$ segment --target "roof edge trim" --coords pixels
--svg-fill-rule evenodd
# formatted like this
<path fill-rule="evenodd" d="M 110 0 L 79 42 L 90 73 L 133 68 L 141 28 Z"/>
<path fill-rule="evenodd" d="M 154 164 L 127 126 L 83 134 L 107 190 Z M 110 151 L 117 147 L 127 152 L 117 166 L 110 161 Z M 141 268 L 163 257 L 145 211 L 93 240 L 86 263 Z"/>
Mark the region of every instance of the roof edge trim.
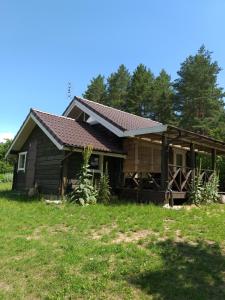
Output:
<path fill-rule="evenodd" d="M 63 150 L 64 149 L 64 145 L 60 144 L 49 132 L 39 121 L 32 112 L 32 109 L 29 114 L 27 116 L 24 122 L 19 130 L 16 135 L 12 143 L 5 156 L 5 160 L 8 157 L 15 144 L 19 138 L 24 129 L 30 120 L 33 120 L 36 124 L 47 136 L 54 144 L 59 150 Z"/>
<path fill-rule="evenodd" d="M 31 113 L 31 111 L 27 116 L 19 130 L 14 138 L 12 143 L 10 147 L 5 155 L 5 159 L 7 159 L 7 158 L 16 142 L 18 139 L 21 133 L 29 121 L 31 117 L 30 118 Z"/>
<path fill-rule="evenodd" d="M 134 136 L 147 134 L 150 133 L 158 133 L 167 131 L 167 125 L 158 125 L 156 126 L 144 128 L 142 128 L 131 130 L 125 131 L 123 134 L 124 137 L 129 137 L 130 135 L 130 137 Z"/>
<path fill-rule="evenodd" d="M 30 115 L 33 120 L 40 128 L 47 136 L 54 144 L 59 150 L 63 150 L 64 146 L 57 141 L 51 134 L 41 123 L 35 116 L 31 111 L 31 114 Z"/>
<path fill-rule="evenodd" d="M 119 129 L 115 126 L 111 124 L 111 123 L 107 121 L 99 115 L 88 108 L 77 100 L 75 99 L 73 103 L 73 104 L 79 108 L 84 112 L 92 117 L 101 124 L 105 127 L 110 131 L 112 132 L 119 137 L 123 137 L 124 136 L 124 132 Z M 72 105 L 70 110 L 71 111 L 72 109 Z"/>

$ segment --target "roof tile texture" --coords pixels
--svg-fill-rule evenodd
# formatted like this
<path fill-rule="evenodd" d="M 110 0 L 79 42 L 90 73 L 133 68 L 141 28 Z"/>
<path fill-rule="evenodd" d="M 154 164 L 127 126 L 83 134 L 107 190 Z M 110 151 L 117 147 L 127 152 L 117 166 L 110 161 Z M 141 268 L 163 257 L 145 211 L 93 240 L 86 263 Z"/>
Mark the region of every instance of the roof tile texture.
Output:
<path fill-rule="evenodd" d="M 123 131 L 133 130 L 143 128 L 147 128 L 157 126 L 163 124 L 160 123 L 147 118 L 145 118 L 132 114 L 107 106 L 98 103 L 85 99 L 79 97 L 75 97 L 75 101 L 78 101 L 85 106 L 118 128 Z"/>
<path fill-rule="evenodd" d="M 84 122 L 79 122 L 74 120 L 74 119 L 61 116 L 58 116 L 32 109 L 31 111 L 38 120 L 59 143 L 66 146 L 77 147 L 82 148 L 88 145 L 92 145 L 95 151 L 96 150 L 107 152 L 123 153 L 122 148 L 120 145 L 121 144 L 118 138 L 110 133 L 102 132 L 96 129 L 90 125 Z"/>

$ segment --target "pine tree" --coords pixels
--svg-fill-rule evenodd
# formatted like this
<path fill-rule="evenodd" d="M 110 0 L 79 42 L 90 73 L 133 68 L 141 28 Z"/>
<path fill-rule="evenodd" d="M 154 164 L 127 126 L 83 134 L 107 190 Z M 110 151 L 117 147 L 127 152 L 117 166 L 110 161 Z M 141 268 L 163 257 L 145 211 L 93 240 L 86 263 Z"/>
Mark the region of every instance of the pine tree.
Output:
<path fill-rule="evenodd" d="M 143 64 L 139 64 L 141 65 L 138 65 L 134 72 L 132 76 L 130 85 L 128 90 L 127 111 L 141 116 L 150 117 L 150 114 L 149 114 L 152 104 L 153 88 L 154 76 L 150 70 L 146 68 Z"/>
<path fill-rule="evenodd" d="M 167 74 L 165 70 L 161 70 L 160 74 L 156 78 L 154 82 L 153 103 L 153 107 L 152 105 L 151 112 L 152 118 L 156 120 L 165 124 L 173 124 L 175 120 L 174 113 L 173 108 L 174 110 L 174 92 L 171 80 L 171 77 Z"/>
<path fill-rule="evenodd" d="M 107 100 L 108 105 L 122 110 L 126 108 L 126 104 L 127 98 L 128 88 L 130 81 L 130 76 L 129 72 L 126 68 L 124 64 L 120 65 L 117 71 L 118 72 L 113 73 L 108 77 L 107 82 L 108 83 L 107 94 L 108 102 Z"/>
<path fill-rule="evenodd" d="M 106 86 L 104 80 L 104 76 L 98 75 L 98 76 L 93 78 L 87 88 L 87 89 L 83 95 L 83 97 L 93 101 L 95 101 L 99 103 L 105 103 L 106 101 L 106 94 L 107 96 Z"/>
<path fill-rule="evenodd" d="M 176 111 L 180 121 L 180 126 L 203 134 L 212 134 L 215 126 L 215 119 L 224 112 L 223 103 L 224 91 L 217 86 L 217 77 L 221 69 L 216 61 L 212 61 L 212 53 L 206 50 L 203 45 L 194 56 L 190 56 L 181 64 L 181 68 L 178 72 L 179 78 L 175 81 L 176 97 Z M 224 127 L 224 120 L 223 122 L 222 121 Z"/>

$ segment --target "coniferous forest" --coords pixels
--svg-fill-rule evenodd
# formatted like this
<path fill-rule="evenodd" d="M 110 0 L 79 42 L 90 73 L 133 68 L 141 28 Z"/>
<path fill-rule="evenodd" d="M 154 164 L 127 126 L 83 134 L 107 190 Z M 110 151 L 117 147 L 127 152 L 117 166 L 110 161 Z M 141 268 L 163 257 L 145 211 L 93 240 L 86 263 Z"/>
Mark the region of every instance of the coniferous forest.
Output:
<path fill-rule="evenodd" d="M 221 70 L 217 62 L 212 59 L 212 52 L 208 51 L 203 44 L 195 55 L 190 55 L 181 63 L 180 68 L 177 73 L 177 78 L 172 82 L 171 77 L 163 68 L 157 76 L 145 65 L 139 64 L 131 74 L 125 65 L 121 64 L 118 69 L 107 78 L 102 74 L 92 78 L 83 96 L 88 99 L 114 107 L 131 113 L 150 118 L 163 123 L 175 125 L 202 134 L 211 136 L 225 141 L 225 119 L 224 98 L 225 94 L 222 88 L 218 84 L 218 76 Z"/>

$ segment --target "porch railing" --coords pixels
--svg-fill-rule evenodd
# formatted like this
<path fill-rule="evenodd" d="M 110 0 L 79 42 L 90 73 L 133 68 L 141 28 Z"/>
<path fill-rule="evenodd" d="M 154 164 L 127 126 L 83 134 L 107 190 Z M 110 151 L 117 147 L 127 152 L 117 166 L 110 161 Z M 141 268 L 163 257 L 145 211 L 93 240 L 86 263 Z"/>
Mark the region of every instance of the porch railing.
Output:
<path fill-rule="evenodd" d="M 186 167 L 169 164 L 168 173 L 168 189 L 178 192 L 186 192 L 191 189 L 192 179 L 194 176 L 196 170 L 191 169 L 190 167 Z M 161 188 L 160 184 L 161 180 L 161 173 L 141 172 L 131 172 L 125 174 L 125 179 L 124 186 L 129 187 L 141 189 L 147 189 L 160 190 Z M 205 169 L 201 170 L 200 177 L 204 183 L 210 180 L 213 174 L 213 170 Z"/>
<path fill-rule="evenodd" d="M 196 170 L 187 167 L 172 165 L 170 163 L 169 168 L 168 185 L 168 189 L 174 190 L 175 191 L 184 192 L 188 191 L 191 187 L 192 179 Z M 200 179 L 204 182 L 208 182 L 211 178 L 212 176 L 214 171 L 209 169 L 204 169 L 200 171 Z"/>

